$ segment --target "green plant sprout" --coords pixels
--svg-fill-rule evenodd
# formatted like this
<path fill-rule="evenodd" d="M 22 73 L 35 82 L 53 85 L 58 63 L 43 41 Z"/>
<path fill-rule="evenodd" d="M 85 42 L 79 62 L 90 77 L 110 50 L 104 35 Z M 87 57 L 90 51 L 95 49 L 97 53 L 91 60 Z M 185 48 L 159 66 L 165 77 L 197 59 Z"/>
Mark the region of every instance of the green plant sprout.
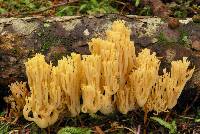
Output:
<path fill-rule="evenodd" d="M 91 129 L 87 128 L 84 128 L 72 127 L 65 127 L 61 129 L 60 129 L 57 134 L 91 134 L 92 130 L 91 132 Z"/>
<path fill-rule="evenodd" d="M 151 117 L 149 118 L 157 122 L 161 125 L 168 129 L 169 129 L 169 133 L 172 134 L 176 134 L 177 132 L 177 128 L 175 120 L 174 120 L 170 123 L 167 122 L 160 118 L 156 117 Z"/>
<path fill-rule="evenodd" d="M 140 15 L 148 16 L 152 15 L 152 11 L 150 6 L 146 6 L 142 8 L 138 13 Z"/>
<path fill-rule="evenodd" d="M 85 2 L 81 3 L 79 10 L 79 12 L 84 13 L 90 14 L 91 15 L 101 13 L 113 13 L 117 12 L 117 10 L 111 6 L 111 2 L 113 1 L 105 0 L 100 1 L 98 0 L 89 0 L 87 1 L 83 1 Z"/>
<path fill-rule="evenodd" d="M 160 32 L 157 37 L 158 41 L 158 42 L 163 44 L 164 43 L 168 43 L 169 41 L 168 40 L 163 32 Z"/>
<path fill-rule="evenodd" d="M 178 41 L 180 44 L 187 46 L 189 46 L 191 43 L 190 39 L 188 37 L 189 35 L 187 31 L 180 30 L 179 32 L 180 34 Z"/>
<path fill-rule="evenodd" d="M 65 16 L 66 15 L 71 16 L 75 14 L 78 8 L 77 6 L 63 6 L 65 7 L 60 7 L 56 13 L 56 16 Z"/>
<path fill-rule="evenodd" d="M 0 122 L 0 133 L 3 134 L 4 132 L 4 134 L 9 132 L 10 127 L 9 123 Z"/>
<path fill-rule="evenodd" d="M 135 7 L 138 7 L 140 3 L 140 0 L 132 0 L 133 4 L 134 2 Z"/>

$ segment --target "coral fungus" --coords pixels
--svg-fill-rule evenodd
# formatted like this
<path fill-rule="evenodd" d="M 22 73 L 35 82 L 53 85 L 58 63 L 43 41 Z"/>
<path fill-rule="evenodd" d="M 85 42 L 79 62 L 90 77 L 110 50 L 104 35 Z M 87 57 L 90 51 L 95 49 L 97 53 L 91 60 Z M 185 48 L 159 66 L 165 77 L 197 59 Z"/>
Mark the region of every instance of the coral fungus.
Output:
<path fill-rule="evenodd" d="M 25 119 L 29 120 L 30 121 L 34 121 L 39 127 L 44 128 L 48 127 L 50 125 L 54 124 L 57 120 L 59 115 L 59 111 L 58 109 L 61 104 L 61 90 L 59 86 L 57 86 L 57 79 L 54 74 L 55 73 L 51 73 L 52 69 L 52 65 L 50 63 L 50 65 L 45 62 L 44 56 L 40 54 L 36 54 L 36 56 L 30 59 L 25 63 L 26 69 L 26 73 L 28 78 L 28 82 L 31 92 L 31 96 L 26 99 L 26 104 L 24 107 L 23 112 Z"/>
<path fill-rule="evenodd" d="M 12 83 L 9 87 L 10 87 L 10 92 L 11 90 L 12 95 L 9 96 L 4 98 L 5 102 L 11 105 L 11 108 L 8 116 L 11 120 L 12 117 L 16 118 L 12 121 L 12 123 L 16 123 L 16 122 L 19 118 L 21 114 L 26 102 L 25 101 L 26 96 L 27 98 L 28 92 L 28 91 L 26 87 L 26 82 L 14 82 L 16 83 Z"/>
<path fill-rule="evenodd" d="M 25 118 L 30 121 L 34 121 L 39 127 L 44 128 L 55 123 L 57 121 L 60 114 L 67 113 L 67 115 L 74 116 L 78 115 L 81 111 L 85 113 L 96 113 L 98 110 L 104 114 L 108 114 L 118 109 L 121 113 L 125 114 L 139 107 L 143 108 L 146 113 L 150 111 L 160 112 L 164 112 L 174 107 L 186 83 L 191 77 L 195 69 L 188 69 L 190 63 L 184 56 L 183 60 L 173 61 L 171 64 L 171 72 L 166 72 L 166 69 L 163 70 L 163 75 L 159 75 L 158 72 L 160 64 L 160 60 L 156 57 L 156 53 L 151 53 L 149 49 L 144 49 L 136 57 L 134 44 L 130 39 L 131 30 L 125 27 L 125 21 L 115 21 L 110 29 L 106 31 L 106 35 L 105 39 L 96 38 L 91 40 L 89 43 L 89 48 L 91 52 L 91 55 L 83 55 L 82 57 L 78 54 L 73 53 L 69 56 L 58 61 L 58 65 L 54 66 L 46 63 L 43 55 L 39 54 L 29 60 L 25 63 L 29 86 L 31 91 L 31 96 L 27 97 L 23 112 Z"/>

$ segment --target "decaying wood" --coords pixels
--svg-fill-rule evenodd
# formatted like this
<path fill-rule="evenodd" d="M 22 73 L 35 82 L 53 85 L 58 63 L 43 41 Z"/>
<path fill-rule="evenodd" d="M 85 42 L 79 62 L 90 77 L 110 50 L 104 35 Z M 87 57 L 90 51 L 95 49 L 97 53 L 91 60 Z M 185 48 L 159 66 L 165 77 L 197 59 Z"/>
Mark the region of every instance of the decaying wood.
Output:
<path fill-rule="evenodd" d="M 157 51 L 157 56 L 161 57 L 162 62 L 161 66 L 169 68 L 172 60 L 180 59 L 184 56 L 187 56 L 192 63 L 192 65 L 196 67 L 195 73 L 190 81 L 187 85 L 186 88 L 193 92 L 194 96 L 198 90 L 193 90 L 199 88 L 200 84 L 200 52 L 199 50 L 200 46 L 196 45 L 194 49 L 189 46 L 194 42 L 200 42 L 200 26 L 194 23 L 190 20 L 181 21 L 180 25 L 175 29 L 169 29 L 168 24 L 159 18 L 154 18 L 134 16 L 123 16 L 110 14 L 112 15 L 87 16 L 89 17 L 82 16 L 62 17 L 47 18 L 39 17 L 17 18 L 1 18 L 0 21 L 0 95 L 4 92 L 9 84 L 16 81 L 26 81 L 25 68 L 24 63 L 28 58 L 33 57 L 35 53 L 42 53 L 46 55 L 46 61 L 52 61 L 55 66 L 57 62 L 62 56 L 65 56 L 73 52 L 84 54 L 89 54 L 87 42 L 94 37 L 104 37 L 104 30 L 107 29 L 114 20 L 121 19 L 125 20 L 132 31 L 131 37 L 135 42 L 137 51 L 140 51 L 140 48 L 148 47 L 153 51 Z M 187 33 L 183 37 L 183 32 Z"/>

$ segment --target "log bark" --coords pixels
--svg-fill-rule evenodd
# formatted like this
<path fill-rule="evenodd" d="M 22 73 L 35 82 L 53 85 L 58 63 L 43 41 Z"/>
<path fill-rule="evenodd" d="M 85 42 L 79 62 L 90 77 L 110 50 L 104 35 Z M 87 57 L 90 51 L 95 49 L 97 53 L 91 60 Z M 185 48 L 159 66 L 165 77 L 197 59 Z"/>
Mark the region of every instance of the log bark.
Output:
<path fill-rule="evenodd" d="M 138 52 L 142 48 L 147 47 L 156 52 L 159 57 L 162 57 L 162 61 L 161 68 L 165 67 L 169 68 L 172 60 L 182 59 L 183 56 L 187 56 L 192 63 L 192 65 L 196 68 L 192 79 L 188 82 L 186 87 L 191 91 L 196 91 L 192 94 L 197 94 L 199 90 L 192 90 L 195 89 L 199 89 L 200 85 L 200 45 L 196 42 L 200 42 L 200 25 L 196 24 L 190 19 L 184 20 L 180 20 L 180 24 L 178 28 L 174 29 L 170 29 L 165 21 L 159 18 L 155 18 L 135 16 L 122 16 L 114 14 L 109 15 L 89 16 L 56 17 L 50 18 L 37 17 L 17 18 L 0 18 L 0 92 L 1 96 L 4 96 L 4 92 L 8 92 L 7 87 L 10 83 L 17 81 L 26 81 L 25 68 L 24 63 L 28 58 L 33 57 L 35 53 L 41 53 L 46 55 L 46 61 L 52 61 L 55 66 L 58 59 L 73 52 L 84 54 L 89 54 L 88 46 L 87 42 L 94 37 L 104 37 L 104 30 L 110 27 L 110 26 L 114 20 L 123 19 L 132 30 L 131 37 L 134 41 Z M 194 41 L 196 43 L 195 47 L 191 47 Z"/>

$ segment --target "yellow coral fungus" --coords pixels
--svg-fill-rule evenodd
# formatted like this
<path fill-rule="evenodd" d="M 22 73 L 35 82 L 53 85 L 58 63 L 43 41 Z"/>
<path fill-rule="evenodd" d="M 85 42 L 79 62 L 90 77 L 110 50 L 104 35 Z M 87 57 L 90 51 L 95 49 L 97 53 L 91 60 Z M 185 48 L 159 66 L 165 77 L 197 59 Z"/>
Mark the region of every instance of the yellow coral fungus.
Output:
<path fill-rule="evenodd" d="M 187 81 L 191 78 L 194 71 L 194 68 L 190 70 L 188 70 L 190 63 L 185 56 L 184 58 L 183 56 L 183 60 L 173 61 L 172 61 L 171 65 L 171 69 L 170 78 L 167 85 L 167 106 L 170 110 L 171 109 L 175 106 L 180 95 Z"/>
<path fill-rule="evenodd" d="M 136 59 L 137 68 L 129 75 L 131 86 L 132 89 L 135 94 L 133 95 L 136 97 L 137 103 L 140 107 L 143 107 L 147 100 L 151 91 L 152 86 L 154 85 L 158 77 L 158 72 L 160 63 L 158 59 L 156 58 L 155 53 L 151 54 L 149 49 L 145 49 L 141 51 Z"/>
<path fill-rule="evenodd" d="M 39 127 L 44 128 L 55 123 L 57 121 L 59 114 L 59 110 L 57 109 L 60 105 L 61 92 L 59 87 L 57 86 L 56 85 L 56 77 L 54 77 L 52 72 L 51 74 L 52 66 L 46 63 L 43 55 L 39 54 L 36 54 L 36 56 L 30 59 L 25 63 L 26 69 L 26 73 L 28 78 L 28 82 L 31 92 L 31 96 L 26 99 L 26 104 L 24 107 L 23 112 L 25 119 L 29 120 L 30 121 L 34 121 Z"/>
<path fill-rule="evenodd" d="M 128 75 L 131 71 L 135 65 L 135 57 L 136 59 L 134 43 L 131 40 L 130 42 L 130 38 L 131 30 L 125 26 L 125 22 L 123 21 L 115 21 L 114 23 L 113 21 L 112 27 L 111 29 L 106 31 L 106 35 L 107 35 L 106 39 L 114 43 L 118 53 L 119 53 L 118 61 L 119 63 L 119 71 L 120 83 L 120 88 L 122 88 L 123 89 L 127 80 L 128 80 Z"/>
<path fill-rule="evenodd" d="M 167 111 L 167 109 L 171 109 L 175 106 L 180 95 L 187 81 L 191 78 L 194 71 L 194 68 L 190 70 L 188 70 L 188 69 L 190 62 L 186 60 L 188 59 L 185 57 L 184 56 L 183 60 L 173 61 L 171 64 L 171 71 L 170 73 L 166 72 L 166 69 L 162 70 L 164 74 L 158 78 L 155 84 L 152 88 L 151 90 L 151 94 L 149 96 L 148 100 L 145 105 L 145 107 L 147 111 L 151 111 L 153 110 L 157 112 L 158 113 Z"/>
<path fill-rule="evenodd" d="M 63 95 L 62 101 L 67 107 L 68 111 L 69 111 L 71 116 L 75 116 L 79 114 L 80 112 L 80 101 L 81 91 L 80 89 L 81 85 L 80 81 L 81 83 L 81 58 L 79 54 L 72 53 L 71 56 L 67 57 L 68 58 L 62 57 L 64 58 L 58 61 L 58 66 L 54 68 L 57 75 L 57 78 L 58 82 L 56 82 L 56 86 L 59 87 L 60 87 L 64 94 Z"/>
<path fill-rule="evenodd" d="M 10 87 L 10 92 L 11 90 L 12 95 L 9 96 L 4 98 L 5 102 L 10 104 L 11 106 L 11 108 L 8 117 L 9 115 L 9 118 L 15 117 L 15 118 L 12 122 L 12 123 L 16 123 L 17 119 L 18 120 L 23 109 L 25 104 L 25 99 L 28 94 L 28 91 L 26 87 L 26 82 L 14 82 L 16 83 L 12 83 L 9 87 Z"/>
<path fill-rule="evenodd" d="M 102 95 L 102 100 L 104 103 L 101 108 L 100 111 L 105 114 L 108 114 L 114 111 L 115 109 L 114 102 L 115 104 L 114 100 L 112 100 L 113 95 L 118 91 L 119 87 L 119 81 L 118 83 L 119 77 L 119 68 L 118 70 L 119 63 L 118 61 L 119 53 L 116 48 L 114 43 L 104 40 L 98 38 L 96 39 L 91 39 L 93 40 L 89 43 L 90 51 L 91 51 L 93 55 L 97 55 L 101 57 L 100 66 L 98 67 L 102 68 L 100 70 L 101 75 L 100 78 L 99 76 L 101 85 L 100 87 L 100 91 Z"/>
<path fill-rule="evenodd" d="M 38 54 L 33 58 L 30 59 L 25 63 L 29 86 L 32 94 L 26 100 L 26 104 L 23 111 L 24 116 L 27 120 L 35 122 L 39 127 L 44 128 L 55 123 L 60 115 L 66 108 L 69 115 L 74 116 L 78 115 L 81 111 L 85 113 L 95 113 L 99 111 L 105 114 L 111 113 L 117 109 L 124 114 L 137 108 L 138 106 L 143 108 L 145 112 L 145 117 L 149 111 L 163 112 L 174 107 L 186 83 L 191 77 L 195 69 L 188 70 L 189 63 L 184 57 L 182 61 L 172 61 L 171 72 L 167 72 L 163 69 L 164 74 L 160 76 L 158 73 L 160 62 L 155 53 L 150 53 L 149 49 L 142 50 L 136 58 L 134 44 L 130 39 L 131 30 L 125 26 L 125 21 L 115 21 L 110 29 L 106 31 L 106 36 L 105 40 L 99 38 L 93 39 L 89 43 L 89 48 L 91 52 L 91 55 L 83 55 L 81 61 L 81 55 L 73 53 L 69 56 L 58 61 L 58 66 L 53 66 L 46 63 L 43 55 Z"/>
<path fill-rule="evenodd" d="M 102 67 L 101 71 L 102 75 L 101 80 L 101 86 L 103 86 L 104 87 L 100 89 L 103 94 L 104 92 L 103 99 L 104 104 L 102 107 L 100 111 L 105 114 L 109 114 L 115 110 L 115 102 L 118 103 L 117 106 L 123 106 L 124 101 L 116 101 L 126 96 L 121 96 L 121 93 L 116 93 L 119 92 L 124 92 L 125 94 L 125 85 L 129 74 L 135 65 L 135 57 L 136 59 L 135 52 L 134 43 L 130 41 L 130 35 L 131 31 L 124 25 L 125 21 L 115 21 L 112 26 L 111 29 L 106 31 L 106 40 L 98 39 L 100 38 L 94 39 L 89 43 L 89 47 L 92 54 L 102 56 L 101 61 Z M 121 103 L 123 104 L 118 104 Z M 123 108 L 118 108 L 121 109 Z"/>
<path fill-rule="evenodd" d="M 134 92 L 132 91 L 130 86 L 129 85 L 125 85 L 124 89 L 123 90 L 119 90 L 117 93 L 117 97 L 116 104 L 118 108 L 118 109 L 121 113 L 126 114 L 130 111 L 134 110 L 137 106 L 136 101 L 134 94 Z"/>
<path fill-rule="evenodd" d="M 88 56 L 84 56 L 82 61 L 82 65 L 85 79 L 86 79 L 82 86 L 82 94 L 83 102 L 82 111 L 86 113 L 86 112 L 91 113 L 95 113 L 100 109 L 102 105 L 102 101 L 101 100 L 102 96 L 100 88 L 101 82 L 100 84 L 101 76 L 101 58 L 100 56 L 90 55 Z"/>

